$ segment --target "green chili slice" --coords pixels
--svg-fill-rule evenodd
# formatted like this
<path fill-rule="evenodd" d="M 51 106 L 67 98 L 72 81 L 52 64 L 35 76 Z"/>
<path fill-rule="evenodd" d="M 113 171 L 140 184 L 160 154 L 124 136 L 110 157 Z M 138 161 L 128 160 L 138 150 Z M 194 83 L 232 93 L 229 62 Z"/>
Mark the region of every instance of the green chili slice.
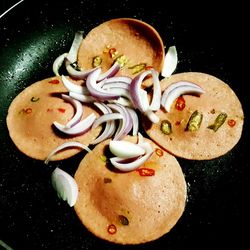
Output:
<path fill-rule="evenodd" d="M 128 60 L 128 59 L 125 55 L 121 55 L 117 57 L 115 61 L 116 62 L 120 64 L 121 68 L 122 68 L 127 64 Z"/>
<path fill-rule="evenodd" d="M 92 65 L 93 67 L 97 67 L 97 66 L 101 65 L 102 61 L 102 58 L 100 56 L 96 56 L 93 58 Z"/>
<path fill-rule="evenodd" d="M 167 120 L 163 120 L 161 123 L 161 129 L 162 133 L 163 133 L 167 135 L 171 134 L 172 132 L 172 127 L 171 123 Z"/>
<path fill-rule="evenodd" d="M 192 132 L 197 131 L 200 127 L 203 117 L 203 114 L 199 112 L 196 110 L 197 111 L 193 112 L 189 119 L 189 120 L 186 127 L 186 131 L 190 131 Z"/>
<path fill-rule="evenodd" d="M 30 102 L 35 102 L 39 101 L 40 98 L 39 97 L 35 97 L 33 96 L 30 100 L 32 101 Z"/>
<path fill-rule="evenodd" d="M 219 114 L 216 118 L 213 124 L 208 126 L 207 128 L 211 129 L 215 132 L 223 125 L 227 117 L 227 114 L 223 112 Z"/>
<path fill-rule="evenodd" d="M 146 63 L 142 63 L 135 65 L 128 68 L 132 70 L 132 74 L 136 74 L 140 72 L 145 69 L 146 65 Z"/>
<path fill-rule="evenodd" d="M 129 220 L 127 219 L 128 218 L 123 215 L 118 215 L 119 222 L 123 225 L 129 225 Z"/>

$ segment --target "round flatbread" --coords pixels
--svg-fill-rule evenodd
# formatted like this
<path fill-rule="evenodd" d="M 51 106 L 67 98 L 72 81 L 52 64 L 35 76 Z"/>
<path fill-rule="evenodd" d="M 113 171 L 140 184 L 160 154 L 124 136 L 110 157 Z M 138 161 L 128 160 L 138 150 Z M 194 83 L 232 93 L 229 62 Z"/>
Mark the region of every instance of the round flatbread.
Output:
<path fill-rule="evenodd" d="M 79 193 L 77 201 L 74 207 L 77 214 L 84 226 L 94 234 L 102 239 L 121 244 L 137 244 L 155 240 L 170 231 L 177 222 L 183 213 L 185 207 L 187 194 L 186 184 L 182 170 L 175 157 L 160 148 L 149 139 L 144 139 L 150 142 L 152 146 L 155 150 L 151 157 L 137 170 L 129 172 L 121 172 L 114 170 L 108 161 L 105 160 L 109 153 L 108 145 L 110 140 L 107 140 L 97 145 L 92 152 L 88 153 L 81 162 L 75 174 L 75 179 L 78 185 Z M 141 176 L 139 171 L 143 168 L 148 168 L 155 171 L 154 176 Z M 126 139 L 135 143 L 137 138 L 127 137 Z"/>
<path fill-rule="evenodd" d="M 175 108 L 176 101 L 173 103 L 169 113 L 162 108 L 155 113 L 160 118 L 160 122 L 156 124 L 152 124 L 145 118 L 143 122 L 143 126 L 148 135 L 158 144 L 176 156 L 188 159 L 202 160 L 215 158 L 225 154 L 235 146 L 241 137 L 243 125 L 243 112 L 241 104 L 238 98 L 231 88 L 225 83 L 216 77 L 202 73 L 191 72 L 172 75 L 170 78 L 166 78 L 161 81 L 161 86 L 162 90 L 173 83 L 181 81 L 187 81 L 200 85 L 206 92 L 200 96 L 190 95 L 183 95 L 185 102 L 185 108 L 181 111 Z M 197 131 L 187 131 L 186 127 L 191 116 L 196 110 L 202 114 L 203 118 L 200 127 Z M 214 124 L 217 117 L 222 113 L 227 115 L 225 122 L 215 131 L 208 127 Z M 161 123 L 165 120 L 169 121 L 172 126 L 172 133 L 168 135 L 161 132 Z"/>
<path fill-rule="evenodd" d="M 67 92 L 67 91 L 62 82 L 60 77 L 51 77 L 35 83 L 24 89 L 12 102 L 9 108 L 7 118 L 7 125 L 9 132 L 11 138 L 19 150 L 28 156 L 40 160 L 45 160 L 52 150 L 67 141 L 77 141 L 87 146 L 97 137 L 100 132 L 100 127 L 92 130 L 80 136 L 71 137 L 57 132 L 52 125 L 54 121 L 65 124 L 73 117 L 75 111 L 73 105 L 61 99 L 61 94 Z M 71 149 L 65 150 L 55 155 L 51 160 L 60 160 L 65 159 L 74 155 L 81 150 L 77 148 L 73 148 Z M 97 112 L 90 106 L 84 104 L 84 108 L 83 119 L 93 112 L 98 116 Z"/>
<path fill-rule="evenodd" d="M 98 56 L 102 59 L 101 67 L 103 72 L 108 70 L 117 58 L 124 56 L 122 62 L 128 61 L 127 62 L 117 75 L 122 75 L 134 77 L 138 73 L 139 69 L 143 70 L 143 65 L 152 67 L 159 72 L 161 71 L 165 54 L 162 39 L 156 30 L 150 25 L 137 19 L 127 18 L 120 18 L 114 19 L 105 22 L 96 27 L 89 32 L 83 41 L 78 52 L 78 65 L 82 68 L 88 69 L 93 67 L 93 59 Z M 153 84 L 151 80 L 143 82 L 144 86 Z"/>

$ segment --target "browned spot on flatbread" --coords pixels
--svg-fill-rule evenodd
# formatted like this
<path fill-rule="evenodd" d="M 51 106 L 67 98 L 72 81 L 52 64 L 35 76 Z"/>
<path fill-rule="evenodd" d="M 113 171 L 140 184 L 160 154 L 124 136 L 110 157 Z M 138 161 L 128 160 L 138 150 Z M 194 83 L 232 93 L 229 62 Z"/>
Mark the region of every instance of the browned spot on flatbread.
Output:
<path fill-rule="evenodd" d="M 52 77 L 35 83 L 24 89 L 12 102 L 9 108 L 7 118 L 7 124 L 10 136 L 13 141 L 19 150 L 30 157 L 41 160 L 46 159 L 50 152 L 58 146 L 67 141 L 77 141 L 82 143 L 87 146 L 96 138 L 100 131 L 100 127 L 94 130 L 92 130 L 80 136 L 72 137 L 58 133 L 53 128 L 52 123 L 56 121 L 62 124 L 66 124 L 71 119 L 74 114 L 74 107 L 70 104 L 64 101 L 61 97 L 61 93 L 66 93 L 67 91 L 62 82 L 60 77 Z M 75 148 L 63 151 L 54 156 L 52 160 L 61 160 L 72 156 L 81 151 Z M 83 119 L 91 113 L 96 111 L 90 106 L 84 105 Z M 60 83 L 56 83 L 57 79 Z"/>
<path fill-rule="evenodd" d="M 183 73 L 172 75 L 172 76 L 161 81 L 161 88 L 163 90 L 169 85 L 175 82 L 182 81 L 187 81 L 195 83 L 201 86 L 206 92 L 199 97 L 191 95 L 184 95 L 186 106 L 183 111 L 176 110 L 174 106 L 175 102 L 173 104 L 169 113 L 163 110 L 163 108 L 156 112 L 160 119 L 159 124 L 150 124 L 145 120 L 143 121 L 143 125 L 147 133 L 154 141 L 173 154 L 177 156 L 189 159 L 195 159 L 199 160 L 216 158 L 226 153 L 234 147 L 241 137 L 243 125 L 243 112 L 241 104 L 238 98 L 231 88 L 226 83 L 215 77 L 207 74 L 191 72 L 189 73 Z M 204 115 L 200 129 L 196 132 L 185 131 L 188 120 L 191 115 L 196 109 Z M 224 111 L 228 116 L 224 124 L 215 132 L 207 127 L 212 124 L 218 115 Z M 161 132 L 160 127 L 161 121 L 166 119 L 171 122 L 173 132 L 169 135 L 165 135 Z M 234 127 L 230 127 L 227 123 L 230 118 L 236 121 L 236 125 Z"/>
<path fill-rule="evenodd" d="M 159 34 L 153 27 L 146 23 L 139 20 L 128 18 L 121 18 L 117 19 L 113 19 L 105 22 L 96 27 L 89 32 L 83 41 L 79 49 L 78 58 L 78 63 L 80 67 L 88 69 L 92 67 L 93 58 L 99 55 L 102 59 L 101 67 L 103 72 L 107 71 L 111 66 L 115 59 L 110 56 L 109 51 L 110 47 L 116 49 L 117 53 L 115 57 L 123 55 L 128 59 L 128 62 L 124 68 L 118 72 L 118 75 L 124 75 L 133 77 L 137 74 L 132 74 L 132 70 L 128 68 L 145 62 L 147 66 L 153 66 L 159 73 L 161 70 L 165 54 L 162 40 Z M 153 84 L 151 80 L 147 80 L 147 85 L 145 82 L 144 86 Z"/>
<path fill-rule="evenodd" d="M 177 222 L 184 211 L 187 193 L 186 184 L 183 173 L 180 166 L 175 157 L 163 150 L 163 156 L 156 151 L 142 167 L 150 168 L 155 170 L 155 175 L 151 176 L 143 177 L 136 171 L 121 173 L 113 170 L 103 159 L 109 139 L 96 146 L 93 151 L 85 156 L 75 174 L 75 178 L 79 188 L 79 194 L 75 208 L 76 213 L 85 227 L 98 237 L 113 242 L 121 244 L 138 244 L 154 240 L 160 237 L 169 231 Z M 117 231 L 113 234 L 108 233 L 108 225 L 115 225 Z M 151 140 L 145 139 L 149 141 L 154 148 L 159 148 Z M 131 141 L 135 142 L 136 138 L 126 137 Z"/>

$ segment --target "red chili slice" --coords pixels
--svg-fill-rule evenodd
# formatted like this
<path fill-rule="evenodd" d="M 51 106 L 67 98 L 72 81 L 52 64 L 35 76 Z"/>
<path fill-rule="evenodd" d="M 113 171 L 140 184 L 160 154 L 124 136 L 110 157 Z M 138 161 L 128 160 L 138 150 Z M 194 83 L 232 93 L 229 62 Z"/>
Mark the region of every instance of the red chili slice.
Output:
<path fill-rule="evenodd" d="M 141 176 L 154 176 L 155 174 L 155 170 L 154 169 L 146 168 L 140 168 L 136 170 L 140 175 Z"/>
<path fill-rule="evenodd" d="M 230 127 L 234 127 L 236 125 L 236 121 L 234 119 L 230 119 L 228 120 L 228 124 Z"/>
<path fill-rule="evenodd" d="M 158 148 L 156 149 L 155 150 L 156 155 L 160 156 L 159 157 L 163 156 L 163 150 L 162 150 Z"/>
<path fill-rule="evenodd" d="M 181 97 L 178 97 L 176 102 L 175 107 L 177 110 L 182 111 L 185 107 L 185 98 L 184 100 L 183 96 L 179 96 Z"/>
<path fill-rule="evenodd" d="M 65 113 L 65 109 L 63 108 L 58 108 L 58 111 L 62 113 Z"/>
<path fill-rule="evenodd" d="M 61 82 L 59 80 L 55 79 L 50 81 L 49 82 L 49 83 L 54 84 L 59 84 Z"/>
<path fill-rule="evenodd" d="M 115 225 L 114 224 L 110 224 L 107 229 L 108 233 L 112 235 L 116 233 L 117 231 L 117 229 Z"/>

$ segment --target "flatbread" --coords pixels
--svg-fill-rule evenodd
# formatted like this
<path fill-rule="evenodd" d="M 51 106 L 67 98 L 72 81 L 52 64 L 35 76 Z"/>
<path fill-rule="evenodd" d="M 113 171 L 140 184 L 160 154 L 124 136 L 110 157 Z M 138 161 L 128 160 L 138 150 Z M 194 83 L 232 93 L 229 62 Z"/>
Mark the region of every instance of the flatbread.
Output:
<path fill-rule="evenodd" d="M 157 239 L 171 230 L 183 214 L 186 202 L 187 193 L 186 184 L 182 170 L 175 157 L 162 150 L 154 143 L 148 139 L 144 139 L 149 141 L 155 150 L 147 162 L 143 164 L 140 168 L 150 168 L 155 170 L 155 176 L 140 176 L 137 170 L 123 173 L 114 170 L 108 161 L 106 162 L 104 156 L 108 157 L 108 150 L 109 139 L 97 145 L 92 152 L 88 153 L 81 162 L 75 174 L 75 179 L 78 185 L 79 193 L 77 201 L 74 207 L 77 214 L 84 226 L 96 236 L 109 241 L 121 244 L 139 244 Z M 117 233 L 111 234 L 107 231 L 110 225 L 114 225 Z M 136 143 L 136 138 L 126 137 L 126 139 Z M 159 157 L 159 152 L 164 154 Z"/>
<path fill-rule="evenodd" d="M 117 57 L 123 55 L 128 59 L 128 63 L 119 71 L 117 75 L 123 75 L 133 77 L 136 75 L 130 67 L 144 63 L 148 66 L 151 66 L 159 72 L 161 71 L 165 54 L 162 40 L 159 34 L 153 27 L 146 23 L 136 19 L 126 18 L 119 18 L 107 21 L 94 28 L 87 34 L 80 47 L 78 53 L 78 65 L 82 68 L 88 69 L 92 67 L 93 58 L 97 56 L 101 57 L 102 59 L 101 67 L 103 72 L 108 70 L 114 62 Z M 143 84 L 148 86 L 152 84 L 152 80 L 146 80 Z M 117 50 L 112 57 L 109 52 L 111 48 Z"/>
<path fill-rule="evenodd" d="M 62 124 L 66 124 L 71 119 L 74 114 L 74 107 L 69 103 L 64 101 L 61 97 L 61 93 L 66 93 L 67 91 L 62 82 L 60 77 L 52 77 L 37 82 L 24 89 L 21 93 L 16 96 L 9 107 L 7 118 L 7 125 L 10 137 L 19 150 L 28 156 L 40 160 L 45 160 L 51 151 L 66 141 L 77 141 L 87 146 L 97 137 L 100 132 L 100 127 L 90 131 L 80 136 L 71 137 L 57 133 L 55 129 L 53 129 L 52 123 L 56 121 Z M 80 152 L 80 149 L 74 148 L 60 152 L 50 160 L 61 160 L 72 156 Z M 91 113 L 93 112 L 98 116 L 97 112 L 90 106 L 84 104 L 84 108 L 83 119 Z"/>
<path fill-rule="evenodd" d="M 225 83 L 216 77 L 202 73 L 190 72 L 188 73 L 184 73 L 176 74 L 162 80 L 161 85 L 162 91 L 171 84 L 180 81 L 187 81 L 195 83 L 201 86 L 206 92 L 199 97 L 192 95 L 183 95 L 186 106 L 182 111 L 177 110 L 174 102 L 169 113 L 162 108 L 158 111 L 156 113 L 160 120 L 159 124 L 152 124 L 145 117 L 143 121 L 143 127 L 151 139 L 176 156 L 188 159 L 202 160 L 215 158 L 225 154 L 235 146 L 239 140 L 242 133 L 244 116 L 242 107 L 238 98 L 231 88 Z M 203 119 L 199 130 L 194 132 L 185 131 L 188 121 L 192 113 L 197 110 L 203 114 Z M 223 125 L 215 132 L 207 127 L 214 123 L 217 116 L 223 112 L 227 113 L 227 118 Z M 162 133 L 160 128 L 162 120 L 167 120 L 171 122 L 172 128 L 172 132 L 169 136 Z M 236 122 L 235 126 L 231 127 L 227 124 L 230 119 L 232 119 Z"/>

